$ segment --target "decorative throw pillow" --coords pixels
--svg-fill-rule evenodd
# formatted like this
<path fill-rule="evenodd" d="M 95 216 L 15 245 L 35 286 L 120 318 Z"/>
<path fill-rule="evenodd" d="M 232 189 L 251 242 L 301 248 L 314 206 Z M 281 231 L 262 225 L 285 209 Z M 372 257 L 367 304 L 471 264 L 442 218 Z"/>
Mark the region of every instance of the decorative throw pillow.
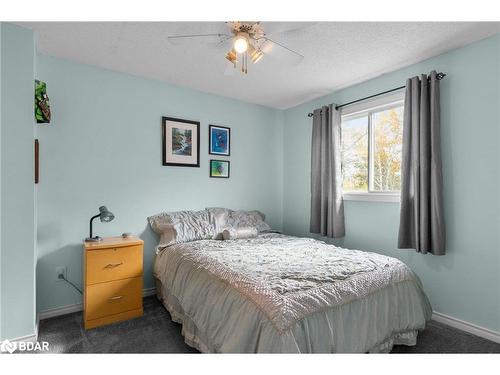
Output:
<path fill-rule="evenodd" d="M 205 208 L 210 214 L 210 220 L 215 229 L 216 234 L 214 239 L 223 239 L 222 232 L 226 229 L 234 228 L 236 229 L 244 227 L 255 227 L 258 233 L 270 230 L 270 226 L 265 221 L 265 215 L 259 211 L 255 210 L 251 211 L 237 210 L 233 210 L 225 208 Z"/>
<path fill-rule="evenodd" d="M 223 229 L 222 235 L 224 240 L 244 239 L 257 237 L 258 233 L 257 229 L 254 227 L 243 227 L 235 228 L 231 227 L 224 230 Z"/>
<path fill-rule="evenodd" d="M 223 230 L 227 227 L 227 222 L 229 215 L 230 210 L 223 208 L 214 207 L 212 208 L 206 208 L 209 214 L 210 219 L 210 223 L 213 225 L 215 233 L 213 239 L 219 240 L 223 239 L 222 234 Z"/>
<path fill-rule="evenodd" d="M 237 210 L 238 211 L 229 210 L 228 218 L 226 223 L 226 227 L 240 228 L 247 227 L 255 227 L 259 233 L 264 231 L 271 230 L 270 226 L 265 222 L 265 215 L 259 211 L 255 210 L 251 211 Z"/>
<path fill-rule="evenodd" d="M 160 235 L 160 242 L 159 246 L 168 246 L 173 244 L 198 240 L 215 238 L 215 230 L 213 225 L 210 221 L 210 217 L 208 211 L 204 210 L 199 211 L 188 211 L 166 212 L 155 215 L 148 218 L 150 224 L 153 230 Z"/>

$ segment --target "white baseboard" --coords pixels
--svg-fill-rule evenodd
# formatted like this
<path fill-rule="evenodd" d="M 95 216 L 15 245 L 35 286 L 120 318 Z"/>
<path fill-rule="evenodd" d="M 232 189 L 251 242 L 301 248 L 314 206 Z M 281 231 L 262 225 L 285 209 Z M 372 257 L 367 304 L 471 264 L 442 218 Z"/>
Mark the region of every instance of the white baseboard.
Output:
<path fill-rule="evenodd" d="M 434 311 L 432 315 L 432 320 L 472 334 L 497 343 L 500 343 L 500 333 L 468 322 Z"/>
<path fill-rule="evenodd" d="M 68 314 L 81 311 L 83 310 L 83 305 L 80 303 L 76 304 L 73 304 L 60 307 L 46 310 L 39 312 L 38 317 L 39 320 L 42 320 L 54 317 Z"/>
<path fill-rule="evenodd" d="M 16 338 L 10 339 L 8 339 L 8 341 L 13 342 L 37 342 L 38 335 L 36 331 L 34 334 L 32 334 Z"/>
<path fill-rule="evenodd" d="M 83 306 L 80 302 L 79 304 L 74 304 L 46 310 L 42 311 L 38 313 L 38 320 L 42 320 L 54 317 L 68 314 L 81 311 L 83 310 Z M 143 289 L 143 297 L 147 297 L 156 294 L 156 288 L 149 288 L 147 289 Z"/>

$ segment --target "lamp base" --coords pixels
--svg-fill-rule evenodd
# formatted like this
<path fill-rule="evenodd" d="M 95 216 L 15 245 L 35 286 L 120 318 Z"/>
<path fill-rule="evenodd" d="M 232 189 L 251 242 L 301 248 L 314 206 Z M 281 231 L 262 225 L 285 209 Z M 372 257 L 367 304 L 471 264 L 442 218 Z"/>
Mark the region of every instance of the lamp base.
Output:
<path fill-rule="evenodd" d="M 85 242 L 97 242 L 102 241 L 102 238 L 98 236 L 94 236 L 96 237 L 89 237 L 85 238 Z"/>

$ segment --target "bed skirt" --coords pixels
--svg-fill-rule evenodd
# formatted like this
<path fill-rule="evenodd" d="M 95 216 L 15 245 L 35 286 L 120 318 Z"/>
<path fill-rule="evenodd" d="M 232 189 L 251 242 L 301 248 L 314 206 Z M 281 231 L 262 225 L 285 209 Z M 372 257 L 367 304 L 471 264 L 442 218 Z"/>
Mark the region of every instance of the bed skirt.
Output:
<path fill-rule="evenodd" d="M 173 321 L 182 325 L 182 334 L 184 337 L 185 343 L 203 353 L 221 353 L 224 352 L 211 342 L 208 333 L 199 327 L 188 314 L 186 314 L 176 297 L 171 294 L 168 289 L 164 288 L 159 280 L 155 278 L 157 297 L 169 312 Z M 421 327 L 418 329 L 412 329 L 393 333 L 365 351 L 367 353 L 390 353 L 394 345 L 401 345 L 412 346 L 416 345 L 418 332 L 425 327 Z M 255 353 L 267 353 L 271 352 L 282 353 L 310 353 L 316 351 L 310 350 L 300 350 L 299 347 L 304 345 L 298 345 L 291 329 L 287 334 L 280 336 L 286 341 L 293 341 L 292 345 L 288 344 L 275 346 L 271 345 L 274 350 L 269 350 L 270 345 L 262 349 L 257 346 L 250 352 Z M 330 350 L 320 352 L 341 353 L 345 351 L 337 351 L 333 345 Z M 246 354 L 251 351 L 245 351 Z"/>

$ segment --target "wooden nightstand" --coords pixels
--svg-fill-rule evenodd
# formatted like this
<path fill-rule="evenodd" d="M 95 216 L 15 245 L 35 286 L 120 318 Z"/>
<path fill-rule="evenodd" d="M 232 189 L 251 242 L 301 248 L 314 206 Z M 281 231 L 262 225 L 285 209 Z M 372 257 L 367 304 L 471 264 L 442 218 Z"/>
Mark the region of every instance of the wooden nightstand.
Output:
<path fill-rule="evenodd" d="M 108 237 L 99 242 L 84 242 L 84 328 L 88 329 L 141 316 L 143 315 L 142 297 L 143 281 L 143 241 L 136 237 L 129 238 L 115 237 Z"/>

